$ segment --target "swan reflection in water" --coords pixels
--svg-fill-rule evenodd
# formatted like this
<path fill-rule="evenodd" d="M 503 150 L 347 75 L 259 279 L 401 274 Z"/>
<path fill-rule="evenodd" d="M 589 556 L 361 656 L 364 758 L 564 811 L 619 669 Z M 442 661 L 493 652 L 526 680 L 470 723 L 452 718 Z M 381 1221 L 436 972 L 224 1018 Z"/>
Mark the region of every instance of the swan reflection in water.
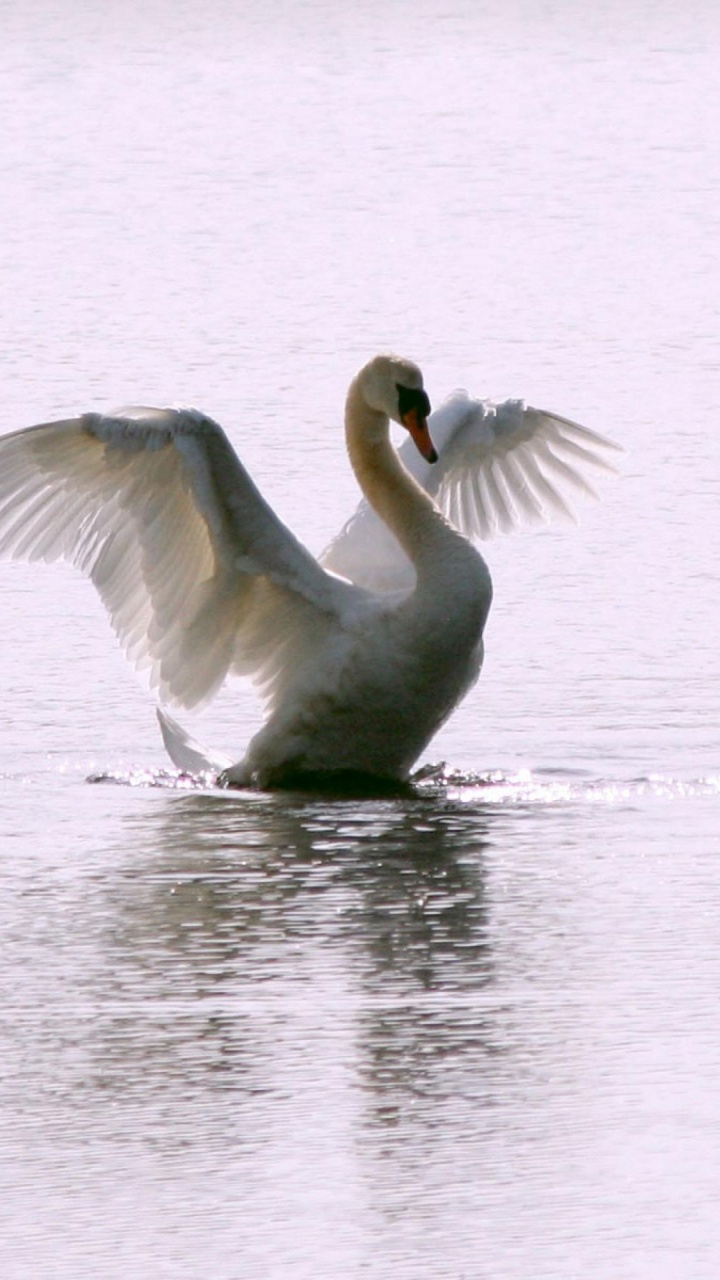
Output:
<path fill-rule="evenodd" d="M 165 1105 L 174 1096 L 180 1117 L 189 1099 L 229 1093 L 248 1123 L 258 1097 L 281 1099 L 312 1062 L 318 1081 L 341 1062 L 368 1122 L 391 1123 L 422 1100 L 426 1120 L 459 1092 L 483 1092 L 483 1075 L 502 1051 L 503 1033 L 487 994 L 494 980 L 484 890 L 487 817 L 479 810 L 425 798 L 345 802 L 258 793 L 253 796 L 174 795 L 169 803 L 126 822 L 127 840 L 112 855 L 116 867 L 104 875 L 105 923 L 101 963 L 86 976 L 96 1014 L 86 1032 L 90 1075 L 102 1085 L 100 1096 L 118 1108 L 136 1103 Z"/>
<path fill-rule="evenodd" d="M 488 568 L 471 540 L 571 512 L 567 499 L 593 492 L 586 475 L 608 470 L 612 442 L 563 418 L 511 401 L 496 405 L 456 394 L 433 416 L 419 367 L 409 360 L 381 354 L 364 366 L 350 384 L 345 415 L 348 455 L 366 500 L 318 561 L 295 539 L 260 495 L 220 427 L 197 410 L 126 409 L 110 415 L 89 414 L 0 437 L 0 552 L 33 559 L 70 559 L 93 580 L 131 662 L 148 670 L 162 702 L 192 709 L 211 698 L 230 674 L 253 679 L 266 702 L 267 718 L 240 760 L 203 749 L 161 708 L 159 714 L 166 747 L 177 768 L 214 770 L 229 786 L 287 786 L 308 775 L 333 778 L 348 771 L 391 780 L 405 780 L 428 743 L 478 677 L 483 657 L 483 632 L 493 593 Z M 410 436 L 398 455 L 388 439 L 390 420 L 406 428 Z"/>

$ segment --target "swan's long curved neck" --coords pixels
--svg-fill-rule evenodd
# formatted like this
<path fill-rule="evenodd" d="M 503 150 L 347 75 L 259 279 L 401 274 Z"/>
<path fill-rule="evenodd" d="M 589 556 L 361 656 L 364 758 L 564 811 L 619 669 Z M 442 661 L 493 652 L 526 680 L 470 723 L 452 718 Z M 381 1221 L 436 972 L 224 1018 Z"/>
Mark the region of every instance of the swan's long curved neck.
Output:
<path fill-rule="evenodd" d="M 463 541 L 447 522 L 433 502 L 402 465 L 389 439 L 389 421 L 387 415 L 370 408 L 355 381 L 350 387 L 346 407 L 346 433 L 348 453 L 355 474 L 366 498 L 397 539 L 415 568 L 420 580 L 432 566 L 437 572 L 444 548 L 456 548 L 458 542 Z"/>

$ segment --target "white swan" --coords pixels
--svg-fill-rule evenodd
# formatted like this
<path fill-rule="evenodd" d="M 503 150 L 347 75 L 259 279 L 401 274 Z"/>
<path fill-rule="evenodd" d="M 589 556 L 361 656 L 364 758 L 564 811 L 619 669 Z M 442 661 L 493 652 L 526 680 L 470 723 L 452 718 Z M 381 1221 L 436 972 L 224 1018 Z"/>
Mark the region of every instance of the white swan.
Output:
<path fill-rule="evenodd" d="M 562 492 L 593 493 L 583 474 L 591 468 L 613 470 L 604 456 L 617 446 L 580 426 L 513 401 L 497 406 L 456 393 L 429 421 L 441 455 L 438 465 L 428 425 L 430 405 L 416 364 L 385 354 L 369 362 L 352 381 L 345 406 L 348 455 L 366 499 L 318 563 L 265 503 L 219 426 L 195 409 L 128 409 L 42 425 L 0 437 L 0 552 L 30 559 L 70 559 L 94 581 L 128 657 L 138 667 L 146 667 L 162 701 L 192 708 L 210 699 L 230 673 L 252 677 L 266 702 L 268 717 L 237 765 L 203 750 L 163 711 L 159 716 L 169 754 L 180 768 L 225 767 L 220 780 L 229 785 L 281 786 L 303 775 L 355 772 L 403 781 L 427 744 L 478 676 L 482 659 L 482 635 L 493 592 L 487 566 L 469 539 L 570 510 Z M 389 440 L 389 418 L 404 425 L 412 435 L 398 456 Z"/>

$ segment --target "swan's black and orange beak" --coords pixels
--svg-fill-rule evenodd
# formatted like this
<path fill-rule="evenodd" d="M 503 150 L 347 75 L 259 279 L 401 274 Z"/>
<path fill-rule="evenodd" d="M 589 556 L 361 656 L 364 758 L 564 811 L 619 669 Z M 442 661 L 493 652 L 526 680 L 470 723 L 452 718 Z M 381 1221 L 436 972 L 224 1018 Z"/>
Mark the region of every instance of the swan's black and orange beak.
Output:
<path fill-rule="evenodd" d="M 398 386 L 399 400 L 399 414 L 401 422 L 411 435 L 422 457 L 429 463 L 434 463 L 439 459 L 430 435 L 427 419 L 431 411 L 429 399 L 425 391 Z"/>
<path fill-rule="evenodd" d="M 423 458 L 430 463 L 435 463 L 438 459 L 438 455 L 433 444 L 428 427 L 427 419 L 421 416 L 417 409 L 413 408 L 401 417 L 403 424 L 409 432 Z"/>

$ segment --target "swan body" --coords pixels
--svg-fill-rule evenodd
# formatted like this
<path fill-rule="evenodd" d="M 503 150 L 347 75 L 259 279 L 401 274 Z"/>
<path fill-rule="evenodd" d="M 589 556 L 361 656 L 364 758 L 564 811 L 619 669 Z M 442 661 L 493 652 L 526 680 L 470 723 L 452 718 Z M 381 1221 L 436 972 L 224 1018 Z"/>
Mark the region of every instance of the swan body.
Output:
<path fill-rule="evenodd" d="M 562 492 L 591 493 L 585 472 L 612 469 L 606 458 L 611 442 L 568 421 L 512 401 L 498 407 L 457 393 L 432 418 L 420 371 L 412 362 L 384 354 L 367 363 L 349 386 L 345 419 L 348 454 L 365 499 L 319 562 L 299 543 L 262 498 L 219 425 L 194 409 L 127 409 L 41 425 L 0 437 L 0 553 L 31 559 L 72 561 L 93 580 L 130 661 L 148 671 L 163 703 L 191 707 L 207 702 L 230 674 L 252 677 L 266 703 L 267 719 L 237 764 L 199 747 L 163 709 L 159 713 L 165 745 L 178 768 L 212 768 L 226 785 L 283 785 L 308 775 L 365 774 L 403 781 L 430 740 L 477 678 L 483 658 L 482 635 L 493 593 L 487 565 L 470 539 L 571 511 Z M 390 419 L 406 427 L 411 437 L 397 454 L 389 439 Z"/>

